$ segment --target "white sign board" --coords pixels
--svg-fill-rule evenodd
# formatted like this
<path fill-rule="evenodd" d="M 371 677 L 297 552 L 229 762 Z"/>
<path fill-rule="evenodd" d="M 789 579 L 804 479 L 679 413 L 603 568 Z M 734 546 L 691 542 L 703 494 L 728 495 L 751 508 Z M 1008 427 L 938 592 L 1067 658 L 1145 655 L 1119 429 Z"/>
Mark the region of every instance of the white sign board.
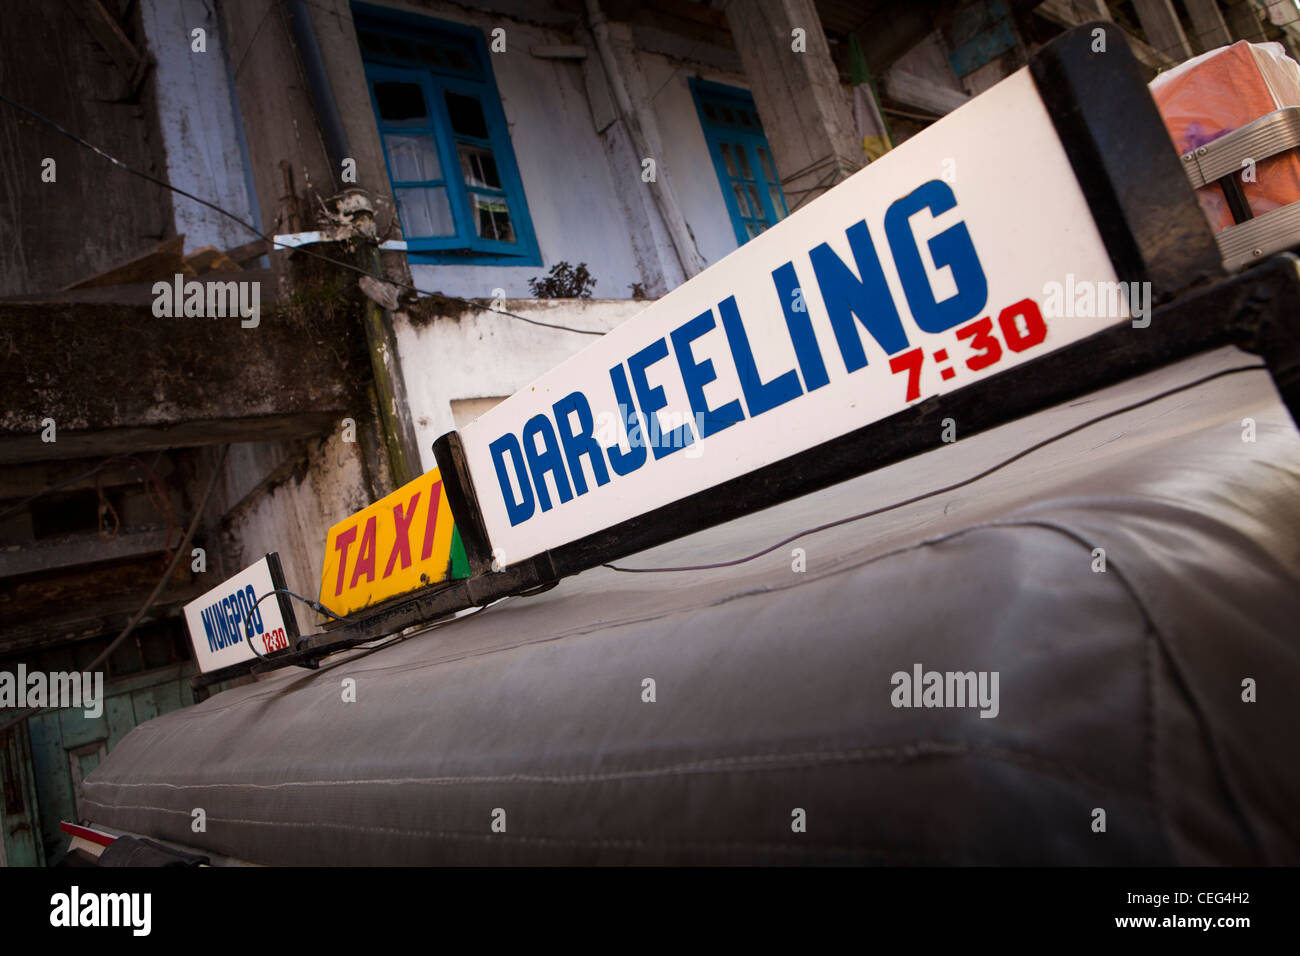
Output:
<path fill-rule="evenodd" d="M 915 403 L 1029 361 L 1128 318 L 1128 305 L 1079 185 L 1027 68 L 1023 69 L 815 200 L 480 417 L 460 431 L 471 477 L 496 558 L 505 566 L 591 534 L 878 421 Z"/>
<path fill-rule="evenodd" d="M 298 635 L 296 620 L 278 593 L 257 601 L 282 584 L 277 554 L 271 553 L 185 606 L 184 611 L 199 670 L 206 673 L 257 657 L 246 638 L 248 622 L 252 625 L 252 640 L 258 653 L 263 655 L 292 646 Z"/>

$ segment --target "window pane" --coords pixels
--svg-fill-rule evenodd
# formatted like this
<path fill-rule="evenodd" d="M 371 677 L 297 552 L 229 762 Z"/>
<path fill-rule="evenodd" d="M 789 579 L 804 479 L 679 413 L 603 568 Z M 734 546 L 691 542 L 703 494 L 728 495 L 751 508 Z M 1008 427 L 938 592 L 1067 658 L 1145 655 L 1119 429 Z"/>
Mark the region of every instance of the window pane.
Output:
<path fill-rule="evenodd" d="M 454 222 L 444 187 L 430 188 L 404 188 L 395 190 L 400 222 L 405 239 L 453 235 L 455 231 Z"/>
<path fill-rule="evenodd" d="M 737 156 L 741 169 L 742 177 L 748 180 L 753 180 L 755 177 L 751 169 L 748 157 L 747 152 L 743 145 L 738 145 L 736 149 Z"/>
<path fill-rule="evenodd" d="M 399 135 L 389 134 L 384 136 L 384 142 L 388 155 L 394 181 L 405 182 L 436 180 L 441 179 L 441 171 L 436 144 L 429 136 Z"/>
<path fill-rule="evenodd" d="M 777 220 L 783 219 L 787 214 L 782 193 L 778 186 L 773 185 L 768 187 L 769 195 Z"/>
<path fill-rule="evenodd" d="M 719 144 L 721 152 L 728 174 L 733 177 L 739 177 L 739 173 L 736 166 L 731 145 L 725 142 Z"/>
<path fill-rule="evenodd" d="M 416 47 L 418 54 L 420 60 L 428 65 L 437 66 L 442 66 L 444 61 L 441 51 L 435 46 L 424 43 L 418 43 Z"/>
<path fill-rule="evenodd" d="M 483 238 L 513 243 L 516 239 L 507 202 L 504 198 L 471 193 L 470 197 L 474 212 L 478 235 Z"/>
<path fill-rule="evenodd" d="M 358 37 L 359 43 L 363 51 L 380 54 L 384 54 L 387 52 L 383 37 L 379 34 L 363 31 L 358 31 Z"/>
<path fill-rule="evenodd" d="M 485 117 L 481 105 L 476 97 L 445 91 L 445 98 L 453 131 L 458 134 L 483 139 L 488 138 L 488 131 Z"/>
<path fill-rule="evenodd" d="M 407 59 L 415 59 L 415 53 L 413 48 L 406 40 L 396 37 L 389 36 L 387 39 L 390 49 L 395 56 Z"/>
<path fill-rule="evenodd" d="M 745 220 L 745 225 L 748 237 L 749 238 L 754 238 L 762 231 L 753 220 Z"/>
<path fill-rule="evenodd" d="M 479 186 L 497 189 L 502 188 L 497 166 L 491 149 L 465 144 L 457 144 L 463 178 L 468 186 Z"/>
<path fill-rule="evenodd" d="M 747 127 L 752 127 L 755 125 L 748 110 L 738 110 L 737 112 L 742 124 Z"/>
<path fill-rule="evenodd" d="M 427 114 L 423 93 L 419 84 L 403 82 L 376 82 L 374 86 L 375 98 L 378 106 L 381 119 L 388 121 L 405 121 L 425 118 Z"/>
<path fill-rule="evenodd" d="M 768 149 L 764 146 L 758 146 L 756 149 L 763 173 L 769 183 L 776 183 L 779 181 L 776 175 L 773 167 Z"/>
<path fill-rule="evenodd" d="M 738 209 L 741 216 L 746 217 L 753 215 L 747 203 L 744 190 L 739 182 L 732 181 L 731 185 L 735 196 Z"/>
<path fill-rule="evenodd" d="M 443 51 L 445 59 L 448 65 L 455 69 L 465 71 L 470 71 L 474 68 L 471 60 L 465 53 L 458 49 L 447 48 Z"/>
<path fill-rule="evenodd" d="M 754 216 L 761 218 L 766 219 L 766 213 L 756 186 L 752 184 L 747 184 L 747 188 L 751 206 Z"/>

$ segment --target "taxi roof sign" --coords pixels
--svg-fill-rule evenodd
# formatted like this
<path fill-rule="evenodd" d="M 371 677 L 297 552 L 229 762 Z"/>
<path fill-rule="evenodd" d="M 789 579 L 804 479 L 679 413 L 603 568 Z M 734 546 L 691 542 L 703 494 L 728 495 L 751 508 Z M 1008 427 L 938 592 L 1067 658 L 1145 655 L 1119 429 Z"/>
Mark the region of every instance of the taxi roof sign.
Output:
<path fill-rule="evenodd" d="M 340 615 L 349 614 L 411 591 L 470 575 L 467 561 L 438 468 L 434 469 L 333 526 L 327 535 L 320 590 L 320 603 Z"/>
<path fill-rule="evenodd" d="M 569 573 L 940 445 L 938 407 L 959 407 L 975 429 L 1022 415 L 1055 390 L 1085 390 L 1075 369 L 1062 376 L 1056 357 L 1103 337 L 1157 362 L 1161 335 L 1129 330 L 1128 296 L 1137 291 L 1141 326 L 1169 295 L 1224 275 L 1217 251 L 1122 33 L 1102 22 L 1082 26 L 1034 53 L 1030 64 L 767 231 L 462 429 L 434 443 L 475 569 L 532 564 L 542 578 Z M 1097 289 L 1114 307 L 1055 314 L 1047 291 L 1052 287 Z M 1057 383 L 1024 374 L 1021 366 L 1056 369 Z"/>
<path fill-rule="evenodd" d="M 185 606 L 184 613 L 198 668 L 204 673 L 219 670 L 294 646 L 299 635 L 296 618 L 284 590 L 286 586 L 278 554 L 272 552 Z"/>
<path fill-rule="evenodd" d="M 1045 314 L 1044 284 L 1070 280 L 1114 287 L 1118 277 L 1054 128 L 1026 68 L 787 218 L 462 429 L 468 466 L 491 544 L 510 563 L 535 556 L 809 449 L 914 404 L 1051 351 L 1128 318 L 1127 309 L 1055 321 Z"/>

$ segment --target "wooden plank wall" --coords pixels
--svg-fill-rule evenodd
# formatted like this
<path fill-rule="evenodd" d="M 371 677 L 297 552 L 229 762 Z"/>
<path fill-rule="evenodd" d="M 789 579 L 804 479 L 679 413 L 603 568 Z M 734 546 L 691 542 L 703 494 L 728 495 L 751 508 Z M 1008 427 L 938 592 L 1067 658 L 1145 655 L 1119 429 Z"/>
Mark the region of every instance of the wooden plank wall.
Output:
<path fill-rule="evenodd" d="M 0 104 L 0 257 L 0 297 L 53 291 L 154 246 L 172 229 L 171 195 L 164 189 L 129 174 L 6 104 Z M 66 2 L 6 4 L 4 29 L 0 31 L 0 87 L 8 97 L 44 115 L 125 162 L 165 179 L 164 156 L 149 77 L 133 95 L 130 80 L 105 52 Z M 42 161 L 48 157 L 56 161 L 56 182 L 42 182 Z M 128 24 L 126 30 L 137 39 L 141 32 Z"/>

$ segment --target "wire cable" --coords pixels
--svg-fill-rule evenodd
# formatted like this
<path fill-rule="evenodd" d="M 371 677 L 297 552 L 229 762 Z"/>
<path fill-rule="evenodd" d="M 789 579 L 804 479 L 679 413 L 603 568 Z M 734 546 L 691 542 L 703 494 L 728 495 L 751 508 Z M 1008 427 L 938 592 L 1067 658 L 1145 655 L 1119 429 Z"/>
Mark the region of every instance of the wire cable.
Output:
<path fill-rule="evenodd" d="M 803 537 L 878 515 L 968 486 L 1047 446 L 1110 418 L 1129 412 L 1218 378 L 1243 372 L 1266 369 L 1265 364 L 1252 364 L 1218 371 L 1161 392 L 1144 399 L 1092 418 L 1032 445 L 966 479 L 884 506 L 838 519 L 798 532 L 754 553 L 735 559 L 707 564 L 666 567 L 632 568 L 605 563 L 600 566 L 623 573 L 662 573 L 711 570 L 737 566 L 768 554 Z"/>
<path fill-rule="evenodd" d="M 540 327 L 599 337 L 605 332 L 578 328 L 557 323 L 550 323 L 500 309 L 491 308 L 469 299 L 421 289 L 415 286 L 386 277 L 377 277 L 364 268 L 312 251 L 302 246 L 296 246 L 277 241 L 237 215 L 210 201 L 195 195 L 145 171 L 137 169 L 113 156 L 52 120 L 35 111 L 0 94 L 0 101 L 47 125 L 79 145 L 88 149 L 129 173 L 191 200 L 228 218 L 272 246 L 289 249 L 370 278 L 375 278 L 417 295 L 436 296 L 481 312 L 501 315 Z"/>
<path fill-rule="evenodd" d="M 275 594 L 285 594 L 309 606 L 315 611 L 326 615 L 335 620 L 342 622 L 346 619 L 339 615 L 316 600 L 304 597 L 293 592 L 286 588 L 273 588 L 256 599 L 250 609 L 246 612 L 244 620 L 245 640 L 247 645 L 260 660 L 268 660 L 267 656 L 258 651 L 252 640 L 254 633 L 251 620 L 252 614 L 264 599 Z M 300 637 L 298 642 L 300 645 L 305 638 Z"/>

